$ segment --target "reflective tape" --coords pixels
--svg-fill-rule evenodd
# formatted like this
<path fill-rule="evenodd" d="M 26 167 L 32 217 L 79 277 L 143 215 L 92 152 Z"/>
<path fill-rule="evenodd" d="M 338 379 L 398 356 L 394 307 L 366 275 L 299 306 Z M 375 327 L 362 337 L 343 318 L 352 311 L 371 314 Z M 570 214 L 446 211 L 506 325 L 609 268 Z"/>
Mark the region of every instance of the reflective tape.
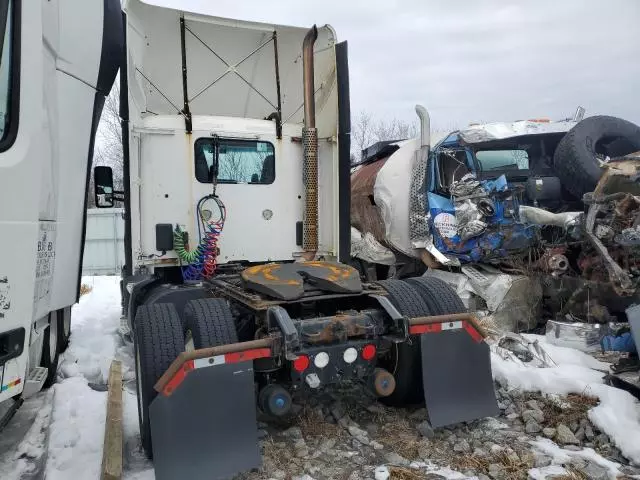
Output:
<path fill-rule="evenodd" d="M 246 361 L 250 361 L 261 358 L 267 358 L 271 356 L 271 350 L 268 348 L 263 348 L 231 353 L 186 361 L 164 387 L 162 393 L 166 396 L 170 395 L 184 380 L 190 371 L 196 369 L 216 366 L 226 364 L 238 363 Z"/>
<path fill-rule="evenodd" d="M 418 335 L 430 333 L 438 333 L 449 330 L 460 330 L 464 329 L 472 338 L 477 343 L 483 341 L 483 337 L 470 322 L 464 321 L 455 321 L 449 322 L 427 324 L 411 325 L 408 332 L 413 335 Z"/>

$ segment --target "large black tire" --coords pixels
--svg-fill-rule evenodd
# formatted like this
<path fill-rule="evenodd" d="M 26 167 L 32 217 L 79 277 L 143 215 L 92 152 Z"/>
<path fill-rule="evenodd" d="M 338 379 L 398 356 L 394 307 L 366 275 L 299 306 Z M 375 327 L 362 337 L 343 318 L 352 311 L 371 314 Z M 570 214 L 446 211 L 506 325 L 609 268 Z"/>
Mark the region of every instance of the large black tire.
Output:
<path fill-rule="evenodd" d="M 71 312 L 72 308 L 71 306 L 58 310 L 57 315 L 58 313 L 60 323 L 59 325 L 60 327 L 58 331 L 58 342 L 60 353 L 62 353 L 66 351 L 69 345 L 71 332 Z"/>
<path fill-rule="evenodd" d="M 396 381 L 396 388 L 391 395 L 381 398 L 381 402 L 394 406 L 400 406 L 421 403 L 424 399 L 422 384 L 420 342 L 418 337 L 412 337 L 410 343 L 394 344 L 389 355 L 389 361 L 382 364 L 393 374 Z M 388 292 L 388 298 L 401 314 L 410 317 L 431 315 L 431 311 L 422 297 L 411 285 L 403 281 L 394 279 L 377 282 Z"/>
<path fill-rule="evenodd" d="M 151 433 L 149 417 L 149 407 L 157 394 L 153 387 L 157 381 L 181 352 L 184 351 L 184 335 L 181 321 L 174 304 L 153 304 L 140 306 L 137 310 L 135 324 L 134 356 L 136 364 L 136 382 L 140 431 L 142 445 L 148 458 L 152 458 L 152 450 Z"/>
<path fill-rule="evenodd" d="M 419 291 L 432 314 L 439 315 L 461 313 L 466 312 L 466 308 L 461 300 L 454 290 L 445 282 L 435 277 L 416 277 L 405 280 Z"/>
<path fill-rule="evenodd" d="M 61 319 L 56 312 L 51 312 L 49 315 L 50 324 L 46 329 L 44 333 L 42 353 L 40 366 L 47 368 L 47 377 L 42 388 L 49 388 L 54 384 L 57 378 L 57 372 L 60 350 L 59 335 L 58 333 L 62 327 Z"/>
<path fill-rule="evenodd" d="M 640 150 L 640 127 L 623 119 L 609 116 L 593 116 L 583 120 L 573 127 L 560 141 L 554 155 L 554 168 L 565 189 L 577 198 L 581 199 L 584 193 L 593 191 L 602 173 L 596 154 L 601 154 L 613 158 L 625 155 Z"/>
<path fill-rule="evenodd" d="M 238 342 L 237 334 L 233 316 L 229 306 L 226 300 L 219 298 L 205 298 L 188 301 L 186 305 L 184 313 L 186 327 L 191 333 L 195 348 L 198 349 L 229 344 Z"/>

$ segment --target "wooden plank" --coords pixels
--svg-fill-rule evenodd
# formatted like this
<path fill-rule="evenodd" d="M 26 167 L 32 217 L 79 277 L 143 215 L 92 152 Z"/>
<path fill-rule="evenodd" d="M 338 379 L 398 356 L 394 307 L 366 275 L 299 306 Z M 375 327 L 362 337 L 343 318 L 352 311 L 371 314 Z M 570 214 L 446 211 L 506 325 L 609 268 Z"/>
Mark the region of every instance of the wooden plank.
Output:
<path fill-rule="evenodd" d="M 121 480 L 123 468 L 123 416 L 122 393 L 122 362 L 113 360 L 111 364 L 108 383 L 108 393 L 103 453 L 101 476 L 101 480 Z"/>

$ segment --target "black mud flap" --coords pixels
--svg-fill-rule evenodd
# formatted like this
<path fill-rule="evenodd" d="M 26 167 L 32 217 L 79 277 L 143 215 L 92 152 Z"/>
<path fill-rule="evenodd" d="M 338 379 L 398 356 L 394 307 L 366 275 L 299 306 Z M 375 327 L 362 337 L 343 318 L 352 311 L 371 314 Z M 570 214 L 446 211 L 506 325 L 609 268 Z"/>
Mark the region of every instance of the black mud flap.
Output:
<path fill-rule="evenodd" d="M 489 346 L 483 341 L 476 341 L 463 329 L 421 334 L 422 374 L 426 406 L 432 427 L 438 427 L 498 415 L 499 411 L 495 394 L 491 368 Z"/>
<path fill-rule="evenodd" d="M 159 394 L 150 405 L 150 418 L 155 474 L 157 480 L 187 479 L 192 480 L 212 480 L 229 478 L 241 472 L 260 467 L 261 459 L 258 442 L 253 366 L 253 361 L 193 369 L 189 372 L 170 396 Z"/>

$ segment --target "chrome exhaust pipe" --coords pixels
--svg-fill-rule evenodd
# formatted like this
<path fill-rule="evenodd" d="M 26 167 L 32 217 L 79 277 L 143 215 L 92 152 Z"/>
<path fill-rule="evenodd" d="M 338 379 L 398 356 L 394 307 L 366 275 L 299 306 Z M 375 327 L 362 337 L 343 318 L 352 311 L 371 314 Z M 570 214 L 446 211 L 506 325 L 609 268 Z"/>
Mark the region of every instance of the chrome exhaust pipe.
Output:
<path fill-rule="evenodd" d="M 303 247 L 309 260 L 313 259 L 318 249 L 318 140 L 315 119 L 315 100 L 313 48 L 318 35 L 317 29 L 315 25 L 307 32 L 303 42 L 303 75 L 304 97 L 304 124 L 302 136 L 304 161 L 303 166 L 303 177 L 305 189 L 305 204 L 303 224 Z"/>

